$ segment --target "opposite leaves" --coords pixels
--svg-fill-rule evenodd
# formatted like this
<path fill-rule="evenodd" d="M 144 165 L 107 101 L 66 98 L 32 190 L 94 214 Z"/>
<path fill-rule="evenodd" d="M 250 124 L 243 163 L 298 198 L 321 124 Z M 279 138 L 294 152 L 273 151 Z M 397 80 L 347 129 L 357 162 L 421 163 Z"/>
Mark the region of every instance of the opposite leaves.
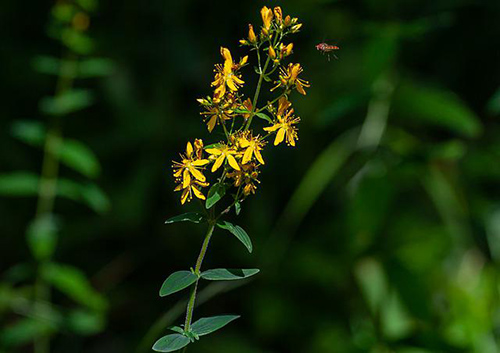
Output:
<path fill-rule="evenodd" d="M 162 297 L 167 296 L 188 287 L 195 282 L 198 278 L 196 275 L 189 271 L 179 271 L 170 275 L 164 282 L 160 290 L 159 295 Z"/>

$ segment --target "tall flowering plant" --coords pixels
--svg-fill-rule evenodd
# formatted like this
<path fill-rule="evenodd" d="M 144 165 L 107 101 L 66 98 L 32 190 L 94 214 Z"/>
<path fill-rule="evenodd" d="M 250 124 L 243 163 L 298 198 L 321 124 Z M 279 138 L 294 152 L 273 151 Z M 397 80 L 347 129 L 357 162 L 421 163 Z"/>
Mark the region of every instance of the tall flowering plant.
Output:
<path fill-rule="evenodd" d="M 191 289 L 184 324 L 170 328 L 173 332 L 159 339 L 153 346 L 154 351 L 167 352 L 179 350 L 203 336 L 216 331 L 240 316 L 227 315 L 202 318 L 192 323 L 197 291 L 200 280 L 216 281 L 239 280 L 258 274 L 259 269 L 230 269 L 222 268 L 200 271 L 211 238 L 216 227 L 229 231 L 252 253 L 252 241 L 242 228 L 223 219 L 225 215 L 233 211 L 238 215 L 246 198 L 255 193 L 259 182 L 259 170 L 265 163 L 263 153 L 269 138 L 275 146 L 283 143 L 289 146 L 295 146 L 298 139 L 297 128 L 300 118 L 295 116 L 289 96 L 295 90 L 304 96 L 309 83 L 298 76 L 303 72 L 300 63 L 287 63 L 287 58 L 293 53 L 293 43 L 285 41 L 288 36 L 298 32 L 302 26 L 297 19 L 283 15 L 280 7 L 271 8 L 263 7 L 261 13 L 263 23 L 258 35 L 250 24 L 247 38 L 240 40 L 240 44 L 256 54 L 255 72 L 258 76 L 258 82 L 252 99 L 246 97 L 241 91 L 245 84 L 241 70 L 248 65 L 248 55 L 235 62 L 229 49 L 222 47 L 220 51 L 223 62 L 215 65 L 215 76 L 211 85 L 214 89 L 213 95 L 198 100 L 202 109 L 201 114 L 210 133 L 220 127 L 226 139 L 207 145 L 200 138 L 186 144 L 186 152 L 180 155 L 180 161 L 173 161 L 173 175 L 177 184 L 175 191 L 180 192 L 180 201 L 182 205 L 195 198 L 201 201 L 203 211 L 186 213 L 169 219 L 166 223 L 187 221 L 206 224 L 207 230 L 195 267 L 189 270 L 175 272 L 166 279 L 160 290 L 160 296 L 166 296 L 187 288 Z M 270 84 L 268 101 L 259 107 L 259 98 L 265 82 Z M 256 118 L 263 121 L 263 126 L 251 125 Z"/>

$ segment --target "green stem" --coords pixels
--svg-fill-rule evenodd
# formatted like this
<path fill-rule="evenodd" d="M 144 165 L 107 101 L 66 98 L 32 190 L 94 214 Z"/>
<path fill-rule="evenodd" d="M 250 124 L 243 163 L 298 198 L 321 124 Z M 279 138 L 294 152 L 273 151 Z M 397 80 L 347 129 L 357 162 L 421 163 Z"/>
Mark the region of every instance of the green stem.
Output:
<path fill-rule="evenodd" d="M 61 116 L 53 116 L 50 120 L 44 146 L 44 154 L 38 192 L 38 198 L 34 223 L 52 215 L 57 192 L 57 185 L 59 169 L 59 153 L 62 142 Z M 61 70 L 61 74 L 58 79 L 55 93 L 55 97 L 59 97 L 72 88 L 74 76 L 70 70 L 74 65 L 75 57 L 71 55 L 62 61 L 65 63 Z M 50 285 L 42 278 L 40 270 L 46 262 L 51 260 L 45 260 L 38 264 L 39 268 L 35 284 L 35 295 L 36 303 L 43 304 L 50 301 L 51 291 Z M 50 353 L 50 336 L 45 332 L 35 336 L 34 341 L 34 353 Z"/>
<path fill-rule="evenodd" d="M 194 272 L 198 277 L 194 285 L 191 290 L 189 301 L 187 306 L 185 322 L 184 329 L 187 333 L 189 331 L 192 319 L 193 312 L 195 304 L 196 298 L 197 289 L 200 276 L 200 271 L 202 264 L 204 258 L 212 235 L 215 227 L 215 221 L 211 220 L 213 221 L 209 221 L 209 227 L 202 245 L 195 267 Z"/>

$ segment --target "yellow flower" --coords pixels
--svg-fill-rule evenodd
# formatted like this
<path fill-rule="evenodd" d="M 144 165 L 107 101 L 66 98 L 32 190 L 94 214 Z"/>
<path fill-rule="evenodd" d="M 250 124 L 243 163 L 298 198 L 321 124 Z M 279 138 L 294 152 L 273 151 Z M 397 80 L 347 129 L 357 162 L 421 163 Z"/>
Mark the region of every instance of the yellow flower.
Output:
<path fill-rule="evenodd" d="M 271 89 L 272 91 L 279 87 L 284 87 L 286 88 L 295 87 L 298 92 L 306 96 L 306 93 L 303 87 L 311 87 L 308 81 L 298 78 L 298 76 L 303 70 L 299 63 L 294 64 L 290 63 L 286 70 L 280 67 L 279 81 L 276 81 L 276 86 Z"/>
<path fill-rule="evenodd" d="M 237 140 L 239 147 L 245 150 L 241 163 L 244 165 L 250 162 L 253 155 L 261 164 L 265 164 L 265 163 L 260 152 L 264 145 L 264 141 L 260 140 L 259 136 L 253 137 L 250 132 L 246 132 L 237 138 Z"/>
<path fill-rule="evenodd" d="M 272 58 L 270 59 L 275 59 L 276 57 L 276 53 L 273 47 L 271 46 L 269 46 L 269 51 L 268 49 L 269 55 Z"/>
<path fill-rule="evenodd" d="M 191 181 L 188 185 L 184 186 L 183 184 L 179 184 L 174 190 L 175 191 L 182 191 L 181 198 L 181 204 L 183 204 L 187 201 L 191 201 L 193 193 L 198 199 L 205 200 L 206 198 L 199 188 L 204 187 L 205 187 L 209 185 L 209 183 L 205 182 L 201 182 L 197 180 L 191 180 Z"/>
<path fill-rule="evenodd" d="M 265 30 L 269 30 L 270 26 L 271 26 L 271 22 L 273 18 L 273 11 L 265 6 L 261 9 L 261 14 Z"/>
<path fill-rule="evenodd" d="M 242 58 L 239 64 L 235 65 L 230 52 L 227 48 L 221 47 L 221 54 L 224 59 L 224 65 L 216 64 L 215 69 L 216 74 L 213 83 L 212 81 L 212 86 L 215 87 L 214 98 L 215 101 L 219 101 L 226 93 L 226 86 L 233 92 L 237 91 L 245 82 L 241 80 L 241 76 L 236 73 L 237 69 L 245 64 L 248 58 L 248 57 Z"/>
<path fill-rule="evenodd" d="M 182 162 L 173 161 L 174 177 L 179 184 L 175 190 L 178 191 L 183 190 L 183 193 L 181 197 L 181 202 L 184 203 L 189 196 L 193 193 L 199 198 L 201 198 L 199 194 L 204 197 L 199 190 L 199 187 L 209 186 L 205 177 L 201 171 L 206 164 L 210 163 L 210 160 L 202 158 L 203 150 L 203 141 L 197 138 L 194 143 L 195 149 L 190 142 L 187 143 L 185 155 L 180 154 Z"/>
<path fill-rule="evenodd" d="M 294 117 L 293 115 L 294 109 L 289 109 L 291 104 L 285 97 L 281 97 L 279 101 L 279 106 L 277 114 L 277 122 L 273 126 L 264 128 L 265 131 L 272 132 L 277 131 L 274 143 L 275 146 L 285 140 L 288 145 L 295 146 L 295 142 L 298 138 L 297 132 L 297 128 L 293 125 L 297 124 L 301 121 L 299 117 Z"/>
<path fill-rule="evenodd" d="M 288 56 L 292 53 L 293 47 L 293 43 L 289 43 L 289 44 L 285 46 L 282 42 L 280 45 L 280 54 L 281 58 Z"/>
<path fill-rule="evenodd" d="M 225 160 L 227 160 L 229 164 L 232 168 L 236 170 L 241 170 L 235 158 L 234 157 L 237 153 L 234 148 L 221 143 L 217 147 L 209 148 L 206 151 L 210 154 L 212 159 L 215 159 L 215 162 L 212 167 L 211 171 L 214 172 L 222 165 Z"/>
<path fill-rule="evenodd" d="M 206 99 L 196 99 L 200 104 L 207 109 L 199 114 L 204 115 L 209 132 L 212 132 L 215 127 L 219 122 L 223 123 L 227 120 L 231 119 L 234 110 L 237 106 L 235 94 L 231 93 L 227 94 L 224 100 L 216 102 L 211 100 L 210 98 Z"/>

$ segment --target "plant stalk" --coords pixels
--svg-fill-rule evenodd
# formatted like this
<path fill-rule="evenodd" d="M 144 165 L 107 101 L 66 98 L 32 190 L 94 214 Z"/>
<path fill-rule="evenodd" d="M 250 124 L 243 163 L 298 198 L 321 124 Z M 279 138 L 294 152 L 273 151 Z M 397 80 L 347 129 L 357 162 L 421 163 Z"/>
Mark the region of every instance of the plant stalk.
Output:
<path fill-rule="evenodd" d="M 195 267 L 194 272 L 198 277 L 193 287 L 192 287 L 190 296 L 186 312 L 186 318 L 185 320 L 184 331 L 188 332 L 191 324 L 195 303 L 198 284 L 200 276 L 200 270 L 212 235 L 215 227 L 215 221 L 209 221 L 209 226 L 198 257 L 196 263 Z"/>

